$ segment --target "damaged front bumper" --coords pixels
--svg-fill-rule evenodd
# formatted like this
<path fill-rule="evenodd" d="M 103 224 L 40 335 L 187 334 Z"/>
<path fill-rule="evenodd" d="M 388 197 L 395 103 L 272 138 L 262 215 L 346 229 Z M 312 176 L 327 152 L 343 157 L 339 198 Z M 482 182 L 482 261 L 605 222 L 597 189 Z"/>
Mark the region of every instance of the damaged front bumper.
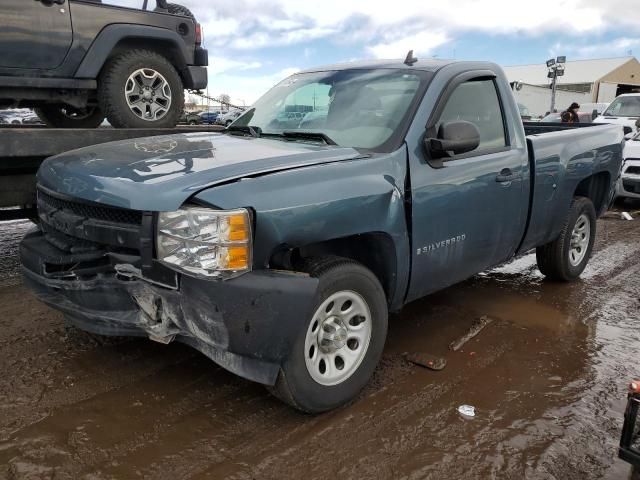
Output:
<path fill-rule="evenodd" d="M 55 250 L 45 239 L 41 232 L 32 232 L 22 241 L 20 251 L 25 281 L 41 301 L 62 312 L 70 323 L 84 330 L 103 335 L 130 336 L 144 336 L 165 343 L 175 340 L 192 346 L 226 369 L 247 379 L 270 385 L 275 383 L 280 366 L 287 357 L 298 334 L 305 328 L 317 287 L 317 279 L 299 273 L 264 270 L 251 272 L 228 281 L 203 280 L 171 272 L 175 277 L 175 284 L 172 288 L 144 278 L 134 267 L 122 265 L 89 275 L 81 275 L 82 269 L 79 263 L 77 275 L 66 270 L 63 275 L 53 267 L 64 259 L 57 258 Z"/>

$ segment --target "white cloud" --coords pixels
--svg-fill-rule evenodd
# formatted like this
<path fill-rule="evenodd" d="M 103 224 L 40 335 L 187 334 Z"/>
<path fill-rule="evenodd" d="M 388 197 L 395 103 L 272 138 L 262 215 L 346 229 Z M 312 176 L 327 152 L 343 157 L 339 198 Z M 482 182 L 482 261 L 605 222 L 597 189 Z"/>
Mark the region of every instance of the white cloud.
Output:
<path fill-rule="evenodd" d="M 232 70 L 238 71 L 241 70 L 250 70 L 259 68 L 263 65 L 256 61 L 244 61 L 221 57 L 213 56 L 209 55 L 209 62 L 208 71 L 210 76 L 215 75 Z"/>
<path fill-rule="evenodd" d="M 569 56 L 573 59 L 578 59 L 599 58 L 627 56 L 631 54 L 640 52 L 640 37 L 622 37 L 605 42 L 587 44 L 589 45 L 570 43 L 557 43 L 549 50 L 550 56 L 563 55 Z"/>
<path fill-rule="evenodd" d="M 289 67 L 271 74 L 255 75 L 244 75 L 230 71 L 216 75 L 210 76 L 209 89 L 210 95 L 215 97 L 223 93 L 228 93 L 231 97 L 231 103 L 239 105 L 251 105 L 261 96 L 277 83 L 287 77 L 299 71 L 299 68 L 293 67 Z"/>
<path fill-rule="evenodd" d="M 447 42 L 449 37 L 443 32 L 436 32 L 424 31 L 417 34 L 395 39 L 383 41 L 367 48 L 370 53 L 377 58 L 398 58 L 406 54 L 409 50 L 413 49 L 416 56 L 421 54 L 426 55 L 431 54 L 435 48 Z"/>

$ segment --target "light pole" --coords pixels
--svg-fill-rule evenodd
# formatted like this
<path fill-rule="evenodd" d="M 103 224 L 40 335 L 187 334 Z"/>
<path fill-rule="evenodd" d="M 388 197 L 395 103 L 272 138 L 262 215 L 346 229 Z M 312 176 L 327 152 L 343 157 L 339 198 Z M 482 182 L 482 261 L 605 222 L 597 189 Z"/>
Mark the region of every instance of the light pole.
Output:
<path fill-rule="evenodd" d="M 551 59 L 547 60 L 546 65 L 548 68 L 548 72 L 547 77 L 552 80 L 551 87 L 552 91 L 551 100 L 550 113 L 554 112 L 556 96 L 557 78 L 564 75 L 565 71 L 566 56 L 559 56 L 555 59 Z"/>

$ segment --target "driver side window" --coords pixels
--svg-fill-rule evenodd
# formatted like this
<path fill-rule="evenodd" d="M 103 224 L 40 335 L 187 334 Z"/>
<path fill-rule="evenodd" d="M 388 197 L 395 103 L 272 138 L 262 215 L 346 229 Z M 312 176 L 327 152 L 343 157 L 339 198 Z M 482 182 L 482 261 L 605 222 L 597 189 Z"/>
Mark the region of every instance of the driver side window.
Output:
<path fill-rule="evenodd" d="M 449 97 L 436 128 L 439 129 L 442 124 L 457 121 L 466 121 L 472 123 L 478 128 L 480 135 L 480 144 L 474 152 L 479 152 L 503 148 L 507 146 L 503 116 L 495 82 L 491 79 L 484 80 L 473 80 L 460 84 Z"/>

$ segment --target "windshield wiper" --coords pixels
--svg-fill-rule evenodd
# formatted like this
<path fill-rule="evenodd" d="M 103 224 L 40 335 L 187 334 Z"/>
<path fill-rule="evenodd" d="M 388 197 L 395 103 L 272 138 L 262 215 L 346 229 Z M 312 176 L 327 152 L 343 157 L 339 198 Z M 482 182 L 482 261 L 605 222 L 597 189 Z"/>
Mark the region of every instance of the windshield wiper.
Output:
<path fill-rule="evenodd" d="M 242 134 L 248 134 L 255 138 L 261 137 L 262 132 L 262 128 L 255 126 L 247 126 L 231 125 L 226 128 L 226 130 L 233 135 L 235 134 L 232 132 L 238 132 Z"/>
<path fill-rule="evenodd" d="M 306 131 L 300 130 L 289 130 L 281 132 L 281 135 L 286 138 L 290 138 L 294 139 L 298 138 L 300 139 L 319 140 L 323 141 L 326 145 L 338 145 L 335 141 L 325 134 L 321 132 Z"/>

